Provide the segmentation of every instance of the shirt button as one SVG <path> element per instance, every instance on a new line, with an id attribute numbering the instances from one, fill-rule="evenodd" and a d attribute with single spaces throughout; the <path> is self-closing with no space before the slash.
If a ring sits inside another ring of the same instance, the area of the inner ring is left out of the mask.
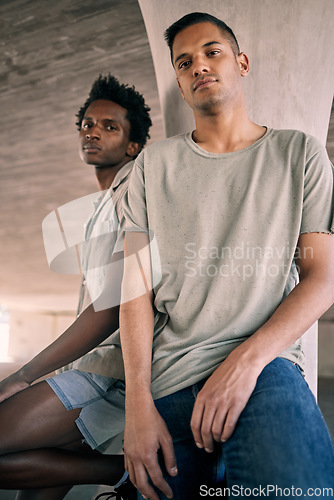
<path id="1" fill-rule="evenodd" d="M 86 286 L 86 281 L 85 278 L 82 282 L 83 286 Z"/>

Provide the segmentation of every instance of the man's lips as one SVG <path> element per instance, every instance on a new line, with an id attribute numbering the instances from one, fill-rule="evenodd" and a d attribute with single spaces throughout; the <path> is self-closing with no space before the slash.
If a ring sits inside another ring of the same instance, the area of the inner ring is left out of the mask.
<path id="1" fill-rule="evenodd" d="M 193 88 L 194 93 L 197 89 L 201 88 L 204 88 L 211 85 L 213 83 L 217 81 L 214 77 L 206 77 L 200 79 L 194 84 Z"/>
<path id="2" fill-rule="evenodd" d="M 94 143 L 87 143 L 85 144 L 84 144 L 82 149 L 83 149 L 84 152 L 96 152 L 101 150 L 101 147 Z"/>

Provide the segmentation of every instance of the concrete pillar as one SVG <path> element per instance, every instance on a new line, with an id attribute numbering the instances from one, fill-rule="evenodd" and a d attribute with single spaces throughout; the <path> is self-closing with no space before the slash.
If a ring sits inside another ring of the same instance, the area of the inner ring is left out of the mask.
<path id="1" fill-rule="evenodd" d="M 334 361 L 333 363 L 334 355 L 334 307 L 325 313 L 319 322 L 319 377 L 329 377 L 334 379 Z"/>
<path id="2" fill-rule="evenodd" d="M 189 12 L 202 11 L 212 14 L 226 22 L 234 31 L 241 48 L 250 58 L 250 75 L 243 81 L 247 105 L 251 119 L 260 124 L 275 128 L 291 128 L 300 129 L 315 136 L 324 144 L 326 140 L 333 94 L 334 70 L 332 48 L 334 44 L 334 0 L 282 0 L 278 2 L 266 0 L 211 0 L 205 3 L 198 0 L 139 0 L 150 44 L 155 69 L 160 101 L 164 119 L 166 137 L 194 129 L 193 113 L 182 100 L 175 81 L 175 75 L 170 62 L 169 52 L 163 38 L 163 32 L 173 22 Z M 312 331 L 306 334 L 307 379 L 315 394 L 317 386 L 317 332 L 315 326 Z"/>

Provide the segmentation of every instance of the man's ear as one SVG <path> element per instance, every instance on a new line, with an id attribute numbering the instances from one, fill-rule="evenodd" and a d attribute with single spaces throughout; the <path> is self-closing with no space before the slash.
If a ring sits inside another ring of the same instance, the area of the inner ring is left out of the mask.
<path id="1" fill-rule="evenodd" d="M 185 99 L 181 86 L 179 82 L 178 78 L 176 78 L 177 83 L 181 93 L 183 99 Z"/>
<path id="2" fill-rule="evenodd" d="M 136 156 L 139 152 L 141 150 L 142 146 L 141 144 L 136 142 L 130 141 L 128 144 L 127 150 L 126 152 L 128 156 L 132 157 Z"/>
<path id="3" fill-rule="evenodd" d="M 243 52 L 241 52 L 237 57 L 237 61 L 240 69 L 240 73 L 242 77 L 246 77 L 248 74 L 250 69 L 248 56 Z"/>

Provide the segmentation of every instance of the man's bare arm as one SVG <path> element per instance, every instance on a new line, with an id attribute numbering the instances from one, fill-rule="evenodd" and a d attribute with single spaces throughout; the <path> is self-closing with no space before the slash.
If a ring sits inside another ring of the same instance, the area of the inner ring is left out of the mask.
<path id="1" fill-rule="evenodd" d="M 113 254 L 108 271 L 105 278 L 104 287 L 98 299 L 92 304 L 87 307 L 67 330 L 52 343 L 19 370 L 0 382 L 0 402 L 6 399 L 12 395 L 28 387 L 31 383 L 55 370 L 60 368 L 84 355 L 103 341 L 113 332 L 119 327 L 119 306 L 111 307 L 105 307 L 101 310 L 101 305 L 111 303 L 107 300 L 111 287 L 118 289 L 120 285 L 121 277 L 118 271 L 119 267 L 113 267 L 113 264 L 123 260 L 123 252 L 118 252 Z"/>
<path id="2" fill-rule="evenodd" d="M 154 483 L 168 498 L 172 498 L 172 491 L 163 477 L 158 461 L 157 451 L 161 448 L 167 470 L 172 475 L 177 474 L 172 440 L 165 423 L 156 409 L 151 394 L 151 369 L 153 332 L 154 328 L 153 299 L 150 276 L 150 262 L 148 246 L 148 237 L 141 233 L 127 233 L 125 239 L 125 251 L 124 274 L 122 290 L 122 302 L 120 310 L 120 320 L 121 340 L 125 371 L 126 387 L 126 418 L 124 442 L 125 466 L 129 473 L 131 480 L 143 495 L 153 500 L 158 500 L 158 496 L 148 481 L 148 473 Z"/>
<path id="3" fill-rule="evenodd" d="M 296 262 L 300 269 L 300 282 L 277 309 L 270 319 L 254 334 L 234 350 L 208 380 L 198 395 L 194 408 L 191 423 L 193 433 L 195 441 L 199 447 L 203 447 L 208 451 L 213 451 L 213 440 L 225 442 L 232 434 L 240 414 L 246 405 L 255 387 L 257 379 L 263 368 L 299 338 L 334 302 L 334 236 L 326 234 L 311 233 L 300 235 L 299 244 L 301 258 Z"/>
<path id="4" fill-rule="evenodd" d="M 99 344 L 118 328 L 119 320 L 119 307 L 114 307 L 106 310 L 95 312 L 93 305 L 89 305 L 84 311 L 64 333 L 26 364 L 19 370 L 5 379 L 0 384 L 0 401 L 4 400 L 27 387 L 33 382 L 39 378 L 77 359 L 88 352 Z"/>

